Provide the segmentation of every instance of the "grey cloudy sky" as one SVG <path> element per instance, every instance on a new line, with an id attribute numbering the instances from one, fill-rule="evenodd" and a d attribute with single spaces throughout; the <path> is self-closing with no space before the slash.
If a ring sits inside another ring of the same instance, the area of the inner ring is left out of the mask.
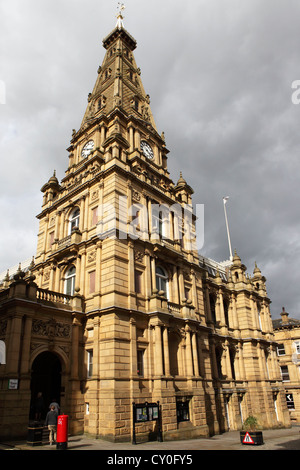
<path id="1" fill-rule="evenodd" d="M 228 259 L 229 255 L 222 196 L 230 196 L 227 206 L 232 245 L 252 275 L 255 260 L 267 279 L 267 290 L 272 301 L 271 308 L 272 318 L 278 318 L 283 305 L 292 317 L 300 319 L 299 269 L 300 246 L 299 187 L 300 163 L 300 106 L 292 103 L 292 82 L 300 79 L 300 1 L 293 0 L 125 0 L 125 27 L 137 41 L 136 62 L 141 69 L 144 88 L 151 98 L 151 107 L 159 132 L 164 131 L 170 152 L 168 164 L 172 179 L 176 182 L 180 171 L 194 190 L 193 204 L 205 204 L 205 239 L 201 253 L 218 261 Z M 0 149 L 1 163 L 0 186 L 0 272 L 35 254 L 38 228 L 36 216 L 40 211 L 42 199 L 41 187 L 56 170 L 58 179 L 63 178 L 68 162 L 67 149 L 73 128 L 78 129 L 104 55 L 102 40 L 116 25 L 117 0 L 2 0 L 0 4 L 0 83 L 5 86 L 5 104 L 0 104 Z"/>

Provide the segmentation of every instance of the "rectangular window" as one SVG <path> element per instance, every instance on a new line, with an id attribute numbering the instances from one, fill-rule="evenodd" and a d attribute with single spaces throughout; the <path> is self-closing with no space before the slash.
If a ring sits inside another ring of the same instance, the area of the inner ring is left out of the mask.
<path id="1" fill-rule="evenodd" d="M 87 353 L 87 376 L 90 377 L 93 375 L 93 350 L 88 350 Z"/>
<path id="2" fill-rule="evenodd" d="M 144 375 L 144 350 L 137 350 L 137 372 L 139 376 L 143 377 Z"/>
<path id="3" fill-rule="evenodd" d="M 94 293 L 95 291 L 95 285 L 96 273 L 95 271 L 91 271 L 89 274 L 89 293 Z"/>
<path id="4" fill-rule="evenodd" d="M 289 381 L 290 379 L 289 375 L 288 366 L 280 366 L 282 380 L 285 381 Z"/>
<path id="5" fill-rule="evenodd" d="M 93 226 L 97 224 L 98 222 L 98 207 L 97 207 L 93 209 L 92 210 L 92 224 Z"/>
<path id="6" fill-rule="evenodd" d="M 189 402 L 188 400 L 186 401 L 177 401 L 176 405 L 177 409 L 177 422 L 189 421 L 190 420 L 189 411 Z"/>
<path id="7" fill-rule="evenodd" d="M 284 344 L 278 344 L 277 349 L 277 354 L 278 356 L 285 355 L 285 349 Z"/>
<path id="8" fill-rule="evenodd" d="M 300 341 L 296 341 L 294 342 L 295 348 L 295 352 L 298 354 L 300 354 Z"/>
<path id="9" fill-rule="evenodd" d="M 52 245 L 54 241 L 54 236 L 55 232 L 54 231 L 50 233 L 49 236 L 49 247 L 51 250 L 52 246 Z"/>
<path id="10" fill-rule="evenodd" d="M 142 272 L 137 270 L 135 270 L 135 292 L 138 293 L 142 293 Z"/>
<path id="11" fill-rule="evenodd" d="M 286 398 L 287 408 L 290 409 L 295 409 L 294 403 L 293 396 L 292 394 L 286 394 Z"/>

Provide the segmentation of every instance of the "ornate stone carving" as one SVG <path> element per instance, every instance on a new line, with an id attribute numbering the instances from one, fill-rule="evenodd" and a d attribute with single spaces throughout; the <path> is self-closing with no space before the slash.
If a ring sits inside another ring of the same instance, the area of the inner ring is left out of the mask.
<path id="1" fill-rule="evenodd" d="M 136 250 L 135 249 L 134 257 L 135 261 L 142 263 L 143 262 L 144 254 L 143 252 Z"/>
<path id="2" fill-rule="evenodd" d="M 99 193 L 98 191 L 93 191 L 91 196 L 91 200 L 93 201 L 97 199 L 98 199 Z"/>
<path id="3" fill-rule="evenodd" d="M 92 251 L 92 252 L 88 254 L 88 263 L 92 263 L 95 262 L 96 258 L 96 250 Z"/>
<path id="4" fill-rule="evenodd" d="M 134 190 L 132 190 L 132 199 L 135 201 L 140 201 L 141 197 L 138 191 Z"/>
<path id="5" fill-rule="evenodd" d="M 71 329 L 69 324 L 56 322 L 53 318 L 47 321 L 35 319 L 32 323 L 32 333 L 42 336 L 46 336 L 50 338 L 54 337 L 70 338 Z"/>

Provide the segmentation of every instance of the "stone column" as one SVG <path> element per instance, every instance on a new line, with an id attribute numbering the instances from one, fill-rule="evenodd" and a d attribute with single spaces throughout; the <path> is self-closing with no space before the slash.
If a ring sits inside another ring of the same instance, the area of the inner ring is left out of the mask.
<path id="1" fill-rule="evenodd" d="M 191 337 L 191 331 L 189 327 L 186 327 L 186 362 L 187 374 L 188 376 L 192 376 L 194 375 L 193 362 L 192 352 Z"/>
<path id="2" fill-rule="evenodd" d="M 257 311 L 256 312 L 255 304 L 252 293 L 250 296 L 250 304 L 251 310 L 252 322 L 254 329 L 260 330 L 260 328 Z"/>
<path id="3" fill-rule="evenodd" d="M 50 273 L 49 286 L 49 290 L 53 291 L 54 289 L 54 266 L 52 262 L 50 265 Z"/>
<path id="4" fill-rule="evenodd" d="M 162 348 L 162 342 L 161 327 L 158 323 L 155 326 L 155 375 L 159 376 L 163 375 L 163 367 Z"/>
<path id="5" fill-rule="evenodd" d="M 93 323 L 94 335 L 93 350 L 93 354 L 95 358 L 95 360 L 93 366 L 93 375 L 95 375 L 95 377 L 99 377 L 100 373 L 100 346 L 99 348 L 100 340 L 100 331 L 101 321 L 100 317 L 95 317 Z"/>
<path id="6" fill-rule="evenodd" d="M 71 379 L 75 380 L 78 379 L 79 361 L 78 357 L 79 347 L 79 329 L 81 325 L 81 323 L 77 317 L 75 313 L 73 316 L 72 327 L 72 342 L 71 363 Z"/>
<path id="7" fill-rule="evenodd" d="M 163 332 L 163 338 L 164 354 L 164 358 L 165 372 L 164 370 L 165 375 L 169 376 L 170 374 L 170 370 L 169 351 L 168 333 L 168 329 L 165 325 Z"/>
<path id="8" fill-rule="evenodd" d="M 104 151 L 103 144 L 104 140 L 105 142 L 106 134 L 106 130 L 105 125 L 101 125 L 101 129 L 100 142 L 100 148 L 102 152 Z"/>
<path id="9" fill-rule="evenodd" d="M 138 130 L 135 130 L 134 133 L 134 145 L 136 150 L 140 150 L 140 134 Z"/>
<path id="10" fill-rule="evenodd" d="M 63 239 L 65 234 L 64 230 L 65 224 L 65 210 L 63 210 L 60 212 L 59 229 L 59 239 L 61 240 Z"/>
<path id="11" fill-rule="evenodd" d="M 261 373 L 261 378 L 264 380 L 268 379 L 268 375 L 266 363 L 266 358 L 263 347 L 262 347 L 260 343 L 258 343 L 257 346 L 258 354 L 259 366 Z"/>
<path id="12" fill-rule="evenodd" d="M 155 292 L 156 292 L 156 270 L 155 261 L 155 257 L 152 257 L 151 260 L 151 266 L 152 284 L 152 293 Z"/>
<path id="13" fill-rule="evenodd" d="M 130 348 L 131 364 L 130 371 L 131 377 L 136 377 L 137 375 L 137 351 L 136 330 L 136 322 L 135 320 L 132 316 L 130 319 Z"/>
<path id="14" fill-rule="evenodd" d="M 236 298 L 234 293 L 232 293 L 231 296 L 231 317 L 232 325 L 235 330 L 239 328 L 237 313 L 236 304 Z"/>
<path id="15" fill-rule="evenodd" d="M 184 283 L 183 273 L 181 268 L 179 266 L 179 287 L 180 299 L 180 303 L 182 303 L 185 298 Z"/>
<path id="16" fill-rule="evenodd" d="M 230 357 L 230 350 L 228 341 L 225 341 L 225 358 L 226 370 L 226 374 L 228 379 L 231 380 L 233 379 L 232 372 L 231 362 Z"/>
<path id="17" fill-rule="evenodd" d="M 134 129 L 132 124 L 130 124 L 129 129 L 129 142 L 130 146 L 129 151 L 130 153 L 133 152 L 134 148 Z"/>
<path id="18" fill-rule="evenodd" d="M 102 247 L 102 243 L 100 240 L 96 245 L 96 270 L 95 289 L 96 293 L 98 297 L 97 304 L 98 308 L 102 307 L 101 306 L 101 257 Z"/>
<path id="19" fill-rule="evenodd" d="M 43 252 L 44 254 L 47 250 L 48 231 L 49 221 L 49 217 L 46 217 L 44 223 L 44 233 L 43 248 Z"/>
<path id="20" fill-rule="evenodd" d="M 243 344 L 241 341 L 238 345 L 239 355 L 239 365 L 240 375 L 240 379 L 244 381 L 246 377 L 245 367 L 243 351 Z"/>
<path id="21" fill-rule="evenodd" d="M 192 268 L 191 272 L 192 282 L 192 299 L 193 305 L 195 308 L 198 313 L 198 301 L 197 296 L 196 279 L 196 275 L 194 270 Z"/>
<path id="22" fill-rule="evenodd" d="M 54 241 L 56 241 L 59 237 L 59 224 L 61 211 L 56 211 L 55 216 L 55 226 Z"/>
<path id="23" fill-rule="evenodd" d="M 145 271 L 145 289 L 146 297 L 149 299 L 152 293 L 151 282 L 151 265 L 150 254 L 148 250 L 146 248 L 145 253 L 145 262 L 146 266 Z"/>
<path id="24" fill-rule="evenodd" d="M 197 334 L 196 332 L 192 332 L 192 348 L 193 352 L 194 370 L 194 374 L 195 376 L 199 376 L 199 366 L 198 355 L 197 338 Z"/>
<path id="25" fill-rule="evenodd" d="M 78 274 L 80 281 L 80 293 L 81 295 L 85 295 L 85 286 L 87 285 L 85 281 L 86 273 L 85 264 L 86 266 L 86 253 L 84 250 L 81 255 L 80 269 L 80 273 L 78 273 Z M 76 278 L 77 276 L 77 268 L 76 270 Z M 76 280 L 76 285 L 78 281 L 77 282 L 78 277 Z"/>
<path id="26" fill-rule="evenodd" d="M 54 290 L 57 292 L 61 291 L 60 290 L 60 279 L 61 275 L 60 268 L 57 264 L 56 266 L 55 273 L 55 283 Z"/>
<path id="27" fill-rule="evenodd" d="M 173 298 L 174 303 L 179 304 L 179 291 L 178 280 L 177 267 L 175 264 L 173 267 L 173 280 L 172 284 Z"/>
<path id="28" fill-rule="evenodd" d="M 135 297 L 135 278 L 134 257 L 134 243 L 130 241 L 128 243 L 128 285 L 129 289 L 128 304 L 128 308 L 134 308 L 136 304 Z"/>
<path id="29" fill-rule="evenodd" d="M 8 337 L 6 341 L 5 341 L 7 346 L 6 353 L 6 374 L 10 376 L 13 375 L 18 376 L 19 364 L 20 352 L 21 342 L 22 326 L 22 322 L 23 314 L 16 314 L 11 318 L 9 320 L 9 326 L 7 327 L 8 333 Z"/>
<path id="30" fill-rule="evenodd" d="M 84 203 L 85 201 L 84 208 L 84 224 L 83 231 L 85 231 L 87 232 L 89 228 L 89 193 L 87 193 L 84 197 Z M 86 240 L 86 237 L 85 238 Z"/>
<path id="31" fill-rule="evenodd" d="M 25 322 L 23 340 L 21 357 L 21 361 L 20 370 L 21 374 L 27 374 L 31 371 L 29 370 L 30 350 L 31 336 L 32 324 L 32 315 L 26 315 L 25 320 Z"/>
<path id="32" fill-rule="evenodd" d="M 129 293 L 133 293 L 135 292 L 134 279 L 134 243 L 130 241 L 128 243 L 128 261 L 129 259 L 128 268 L 128 277 L 129 277 L 128 281 L 129 289 Z"/>

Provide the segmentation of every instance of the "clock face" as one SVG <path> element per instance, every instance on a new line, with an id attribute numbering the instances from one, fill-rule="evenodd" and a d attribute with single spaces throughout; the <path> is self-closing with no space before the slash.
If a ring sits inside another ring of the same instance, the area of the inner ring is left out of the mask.
<path id="1" fill-rule="evenodd" d="M 143 153 L 147 158 L 152 159 L 154 158 L 154 154 L 152 149 L 150 145 L 145 141 L 141 141 L 141 149 Z"/>
<path id="2" fill-rule="evenodd" d="M 94 147 L 94 143 L 93 140 L 91 140 L 85 144 L 82 150 L 81 154 L 83 158 L 85 158 L 90 154 Z"/>

